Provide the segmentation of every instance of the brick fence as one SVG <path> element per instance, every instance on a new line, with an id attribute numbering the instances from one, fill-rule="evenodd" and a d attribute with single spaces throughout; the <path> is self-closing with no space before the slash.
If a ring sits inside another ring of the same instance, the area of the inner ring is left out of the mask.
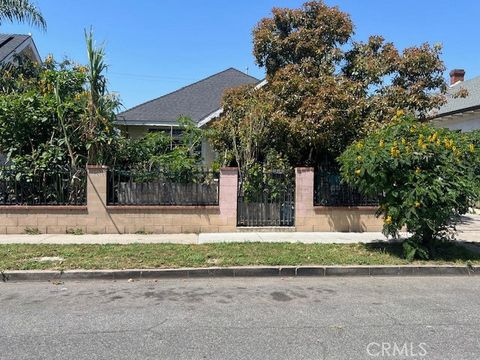
<path id="1" fill-rule="evenodd" d="M 295 207 L 296 215 L 295 225 L 296 231 L 305 232 L 364 232 L 381 231 L 383 225 L 383 221 L 375 216 L 377 208 L 368 206 L 352 207 L 338 207 L 314 206 L 314 168 L 295 168 L 296 172 Z"/>
<path id="2" fill-rule="evenodd" d="M 220 171 L 219 194 L 219 206 L 107 206 L 107 168 L 102 166 L 87 166 L 87 206 L 0 206 L 0 234 L 22 234 L 28 228 L 36 228 L 42 233 L 65 233 L 70 229 L 80 229 L 86 233 L 134 233 L 139 231 L 157 233 L 236 232 L 238 172 L 236 168 L 224 168 Z M 314 177 L 314 168 L 296 168 L 295 230 L 303 232 L 322 231 L 380 231 L 383 222 L 375 217 L 375 208 L 369 207 L 346 208 L 330 207 L 318 207 L 313 205 Z"/>

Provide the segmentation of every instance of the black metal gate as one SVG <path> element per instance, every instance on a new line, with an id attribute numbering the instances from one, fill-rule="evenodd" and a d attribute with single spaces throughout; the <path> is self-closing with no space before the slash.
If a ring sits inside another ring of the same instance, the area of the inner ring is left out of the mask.
<path id="1" fill-rule="evenodd" d="M 293 175 L 280 172 L 269 172 L 263 182 L 251 182 L 243 181 L 239 177 L 238 194 L 237 217 L 237 225 L 240 226 L 260 227 L 265 226 L 294 226 L 295 210 L 295 184 Z"/>

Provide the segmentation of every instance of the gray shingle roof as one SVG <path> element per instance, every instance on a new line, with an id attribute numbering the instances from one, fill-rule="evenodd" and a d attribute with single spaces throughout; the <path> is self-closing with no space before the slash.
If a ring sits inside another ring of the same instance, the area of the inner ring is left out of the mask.
<path id="1" fill-rule="evenodd" d="M 253 77 L 233 68 L 230 68 L 168 94 L 134 107 L 118 114 L 117 117 L 118 123 L 126 122 L 130 125 L 136 124 L 141 125 L 145 123 L 154 124 L 177 124 L 176 120 L 181 116 L 187 116 L 197 123 L 207 116 L 220 108 L 222 95 L 226 89 L 248 84 L 255 84 L 260 81 Z"/>
<path id="2" fill-rule="evenodd" d="M 20 45 L 31 37 L 29 35 L 7 34 L 0 34 L 0 63 L 6 58 L 20 46 Z"/>
<path id="3" fill-rule="evenodd" d="M 440 117 L 449 114 L 461 112 L 470 109 L 475 108 L 480 106 L 480 76 L 461 82 L 460 82 L 449 88 L 447 92 L 447 103 L 442 106 L 435 114 L 434 117 Z M 468 90 L 468 96 L 463 98 L 460 97 L 454 98 L 453 95 L 462 89 Z"/>

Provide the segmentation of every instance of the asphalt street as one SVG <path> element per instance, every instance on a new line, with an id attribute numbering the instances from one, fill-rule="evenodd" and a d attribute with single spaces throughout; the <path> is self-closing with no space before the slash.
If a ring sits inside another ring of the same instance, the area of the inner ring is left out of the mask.
<path id="1" fill-rule="evenodd" d="M 480 359 L 480 281 L 478 277 L 380 278 L 259 278 L 128 281 L 108 282 L 103 281 L 52 283 L 0 283 L 0 359 L 223 359 L 443 359 Z"/>

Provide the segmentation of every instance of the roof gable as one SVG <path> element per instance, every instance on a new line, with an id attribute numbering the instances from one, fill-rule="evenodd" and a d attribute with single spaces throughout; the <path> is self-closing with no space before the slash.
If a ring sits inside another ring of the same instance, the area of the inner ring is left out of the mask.
<path id="1" fill-rule="evenodd" d="M 4 62 L 8 62 L 12 60 L 13 55 L 20 53 L 26 49 L 26 48 L 30 48 L 32 56 L 35 58 L 31 60 L 40 61 L 40 57 L 34 43 L 32 38 L 30 35 L 12 34 L 0 34 L 0 63 Z"/>
<path id="2" fill-rule="evenodd" d="M 187 116 L 197 123 L 220 108 L 222 95 L 226 89 L 248 84 L 255 84 L 260 81 L 253 77 L 233 68 L 230 68 L 194 83 L 179 89 L 173 92 L 136 106 L 117 115 L 118 124 L 125 122 L 130 125 L 157 124 L 176 124 L 178 118 L 182 116 Z"/>

